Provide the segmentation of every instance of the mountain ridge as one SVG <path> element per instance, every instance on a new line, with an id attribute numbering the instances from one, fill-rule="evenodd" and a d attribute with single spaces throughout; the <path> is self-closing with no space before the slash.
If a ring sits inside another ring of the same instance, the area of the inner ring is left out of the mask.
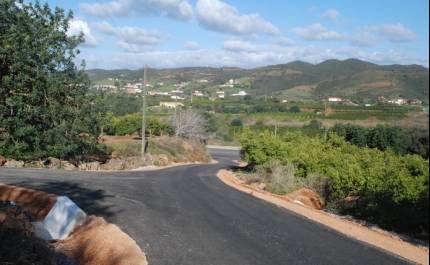
<path id="1" fill-rule="evenodd" d="M 423 66 L 414 64 L 410 65 L 380 65 L 352 58 L 344 60 L 330 59 L 317 64 L 313 64 L 301 61 L 295 61 L 283 64 L 271 65 L 248 69 L 243 69 L 235 67 L 224 67 L 220 68 L 206 67 L 190 67 L 159 69 L 147 68 L 147 75 L 148 83 L 153 84 L 161 83 L 171 85 L 183 82 L 190 83 L 184 89 L 189 92 L 197 89 L 211 95 L 219 89 L 235 91 L 240 89 L 255 97 L 271 96 L 299 100 L 321 100 L 329 96 L 337 96 L 359 102 L 373 101 L 379 97 L 394 98 L 398 97 L 419 100 L 429 100 L 429 69 Z M 143 69 L 137 70 L 120 69 L 114 70 L 92 69 L 87 71 L 93 81 L 99 81 L 109 78 L 118 78 L 123 84 L 142 81 Z M 231 88 L 220 88 L 219 86 L 224 84 L 231 80 L 241 80 Z M 202 80 L 209 81 L 205 83 L 198 82 Z"/>

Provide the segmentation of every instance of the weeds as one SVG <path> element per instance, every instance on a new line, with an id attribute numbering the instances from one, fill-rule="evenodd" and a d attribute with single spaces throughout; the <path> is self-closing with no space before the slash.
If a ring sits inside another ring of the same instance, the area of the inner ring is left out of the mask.
<path id="1" fill-rule="evenodd" d="M 133 156 L 137 156 L 141 154 L 141 150 L 142 146 L 141 143 L 129 142 L 131 143 L 122 143 L 115 145 L 111 146 L 112 150 L 112 153 L 119 156 L 123 158 Z"/>
<path id="2" fill-rule="evenodd" d="M 251 173 L 244 174 L 240 177 L 244 178 L 246 184 L 261 183 L 266 184 L 266 190 L 269 192 L 280 195 L 285 195 L 301 188 L 307 188 L 315 192 L 319 195 L 319 199 L 322 205 L 330 197 L 330 181 L 319 174 L 311 174 L 304 178 L 297 178 L 295 175 L 295 168 L 293 164 L 289 163 L 283 166 L 279 160 L 272 160 L 269 164 L 257 166 Z"/>

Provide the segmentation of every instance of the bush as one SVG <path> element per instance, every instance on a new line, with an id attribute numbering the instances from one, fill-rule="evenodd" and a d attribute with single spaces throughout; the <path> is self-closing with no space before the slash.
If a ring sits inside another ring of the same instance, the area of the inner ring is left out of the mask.
<path id="1" fill-rule="evenodd" d="M 308 137 L 298 133 L 288 132 L 276 138 L 268 131 L 258 134 L 252 132 L 249 128 L 245 128 L 240 138 L 242 146 L 241 153 L 242 159 L 257 168 L 261 166 L 270 168 L 273 159 L 278 160 L 280 166 L 294 165 L 295 176 L 305 184 L 324 191 L 323 196 L 330 201 L 335 201 L 343 199 L 348 196 L 359 196 L 369 203 L 368 208 L 354 208 L 359 215 L 377 223 L 382 227 L 415 235 L 419 226 L 428 234 L 428 225 L 429 221 L 428 210 L 423 210 L 428 207 L 429 187 L 429 162 L 416 155 L 397 156 L 391 149 L 383 152 L 377 149 L 361 148 L 348 142 L 335 134 L 330 135 L 329 140 L 324 140 L 319 137 Z M 407 227 L 399 218 L 403 215 L 413 217 L 415 221 Z M 276 188 L 269 188 L 276 193 L 285 192 L 285 184 L 281 182 Z M 390 205 L 392 211 L 386 211 L 376 210 L 375 205 Z M 276 175 L 277 171 L 269 170 L 276 173 L 270 180 L 274 183 L 278 183 Z"/>
<path id="2" fill-rule="evenodd" d="M 231 121 L 231 125 L 234 126 L 243 126 L 243 124 L 242 120 L 238 119 L 234 119 Z"/>

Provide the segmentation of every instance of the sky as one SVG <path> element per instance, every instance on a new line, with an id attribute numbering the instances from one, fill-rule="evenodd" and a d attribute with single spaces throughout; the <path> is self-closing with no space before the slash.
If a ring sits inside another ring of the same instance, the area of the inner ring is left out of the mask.
<path id="1" fill-rule="evenodd" d="M 248 69 L 263 66 L 287 63 L 298 60 L 314 64 L 330 59 L 344 60 L 350 58 L 354 58 L 382 65 L 393 64 L 416 64 L 429 67 L 429 2 L 425 0 L 413 0 L 409 1 L 397 0 L 387 1 L 373 0 L 327 1 L 307 0 L 297 1 L 275 0 L 117 0 L 75 0 L 71 1 L 57 0 L 40 0 L 41 4 L 47 2 L 51 8 L 57 6 L 66 10 L 72 10 L 74 17 L 70 24 L 68 34 L 84 33 L 86 41 L 78 47 L 81 52 L 77 59 L 78 64 L 85 59 L 87 69 L 142 69 L 146 63 L 149 68 L 172 68 L 192 66 L 209 67 L 238 67 Z"/>

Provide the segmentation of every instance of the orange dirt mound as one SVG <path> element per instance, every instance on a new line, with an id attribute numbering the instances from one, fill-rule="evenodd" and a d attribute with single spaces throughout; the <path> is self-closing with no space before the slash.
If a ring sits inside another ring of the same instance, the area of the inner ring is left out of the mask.
<path id="1" fill-rule="evenodd" d="M 285 197 L 293 201 L 298 201 L 307 206 L 314 209 L 321 210 L 324 206 L 324 205 L 319 199 L 319 197 L 317 193 L 311 190 L 304 188 L 303 188 L 286 195 L 285 196 Z"/>
<path id="2" fill-rule="evenodd" d="M 57 241 L 52 245 L 58 252 L 63 253 L 75 260 L 77 264 L 90 264 L 123 265 L 127 264 L 146 265 L 147 263 L 145 255 L 140 249 L 133 239 L 120 230 L 117 226 L 108 223 L 102 218 L 92 216 L 88 216 L 85 222 L 74 231 L 64 240 Z M 23 211 L 26 216 L 38 220 L 43 220 L 49 212 L 56 202 L 57 196 L 43 192 L 2 184 L 0 182 L 0 201 L 13 201 L 22 205 Z"/>
<path id="3" fill-rule="evenodd" d="M 8 185 L 0 184 L 0 200 L 5 201 L 7 200 L 19 203 L 23 205 L 23 211 L 27 217 L 33 220 L 43 220 L 49 212 L 56 202 L 57 196 L 43 192 L 30 189 L 27 189 Z"/>
<path id="4" fill-rule="evenodd" d="M 138 245 L 115 225 L 107 223 L 102 217 L 88 216 L 85 222 L 64 240 L 59 242 L 78 264 L 85 264 L 90 265 L 94 264 L 117 265 L 127 265 L 131 264 L 140 265 L 138 264 L 146 265 L 147 263 L 145 255 L 141 251 Z"/>

